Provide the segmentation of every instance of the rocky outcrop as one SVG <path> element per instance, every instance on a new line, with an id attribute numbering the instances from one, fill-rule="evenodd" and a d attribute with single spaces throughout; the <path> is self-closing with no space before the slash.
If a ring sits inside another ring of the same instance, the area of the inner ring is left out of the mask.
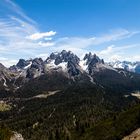
<path id="1" fill-rule="evenodd" d="M 121 140 L 140 140 L 140 128 L 134 131 L 128 136 L 125 137 Z"/>
<path id="2" fill-rule="evenodd" d="M 9 139 L 12 140 L 24 140 L 23 136 L 20 134 L 16 132 L 14 132 L 13 136 Z"/>

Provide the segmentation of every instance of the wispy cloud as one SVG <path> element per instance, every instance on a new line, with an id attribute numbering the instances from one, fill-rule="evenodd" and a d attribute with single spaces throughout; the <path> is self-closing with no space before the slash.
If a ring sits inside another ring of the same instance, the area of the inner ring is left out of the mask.
<path id="1" fill-rule="evenodd" d="M 112 45 L 107 47 L 103 50 L 96 52 L 99 56 L 103 57 L 106 61 L 118 61 L 116 60 L 125 61 L 123 60 L 130 61 L 138 61 L 140 57 L 137 57 L 140 55 L 133 55 L 132 50 L 137 50 L 140 46 L 140 44 L 130 44 L 132 45 L 120 46 Z M 126 53 L 126 51 L 130 51 L 130 53 Z M 130 54 L 131 52 L 131 56 Z"/>
<path id="2" fill-rule="evenodd" d="M 5 5 L 10 11 L 15 12 L 15 14 L 19 15 L 19 16 L 28 22 L 35 24 L 36 24 L 36 22 L 25 14 L 23 10 L 15 3 L 10 0 L 5 0 L 3 1 L 3 5 Z"/>
<path id="3" fill-rule="evenodd" d="M 2 14 L 0 17 L 0 62 L 6 64 L 4 65 L 8 66 L 12 64 L 17 61 L 20 57 L 30 57 L 35 56 L 37 51 L 45 44 L 45 46 L 49 46 L 52 44 L 51 41 L 52 38 L 47 38 L 53 36 L 57 32 L 52 31 L 41 33 L 37 26 L 37 23 L 25 14 L 21 8 L 15 3 L 9 0 L 2 0 L 4 1 L 0 1 L 0 8 L 2 12 Z M 31 37 L 32 38 L 27 38 L 27 37 Z M 4 58 L 6 59 L 1 59 Z"/>
<path id="4" fill-rule="evenodd" d="M 114 30 L 106 34 L 105 34 L 98 36 L 88 37 L 90 38 L 84 37 L 86 38 L 82 37 L 66 37 L 58 39 L 55 43 L 56 44 L 58 45 L 56 46 L 63 48 L 61 47 L 68 48 L 86 48 L 90 46 L 94 46 L 104 44 L 102 43 L 107 43 L 115 41 L 118 41 L 124 39 L 129 38 L 135 35 L 140 33 L 140 31 L 129 31 L 125 29 L 116 29 L 118 30 Z"/>
<path id="5" fill-rule="evenodd" d="M 121 29 L 113 30 L 105 34 L 102 34 L 98 36 L 93 35 L 92 37 L 65 37 L 57 38 L 53 39 L 57 32 L 53 31 L 46 31 L 42 32 L 38 27 L 36 22 L 25 14 L 25 12 L 15 3 L 10 0 L 2 0 L 4 1 L 0 1 L 0 8 L 2 12 L 3 16 L 0 16 L 0 62 L 1 62 L 7 66 L 14 64 L 19 58 L 24 57 L 22 58 L 36 57 L 36 56 L 45 58 L 46 57 L 47 57 L 49 53 L 53 51 L 70 50 L 79 55 L 80 56 L 82 56 L 82 54 L 91 50 L 106 58 L 106 60 L 109 60 L 109 58 L 115 59 L 119 58 L 123 58 L 125 57 L 121 57 L 121 51 L 128 49 L 130 49 L 130 47 L 135 47 L 135 45 L 130 45 L 123 47 L 110 46 L 103 50 L 99 51 L 95 51 L 96 49 L 99 45 L 103 45 L 106 43 L 114 44 L 119 41 L 125 39 L 131 38 L 135 35 L 140 33 L 140 31 L 130 31 L 125 29 Z M 138 58 L 137 56 L 135 59 Z"/>
<path id="6" fill-rule="evenodd" d="M 50 32 L 37 33 L 35 33 L 31 35 L 27 36 L 27 39 L 34 40 L 38 40 L 44 38 L 46 39 L 48 37 L 53 36 L 57 33 L 53 31 L 48 31 Z"/>
<path id="7" fill-rule="evenodd" d="M 70 37 L 58 38 L 54 43 L 50 49 L 53 51 L 60 51 L 64 49 L 74 51 L 72 52 L 77 52 L 80 57 L 83 52 L 85 52 L 84 53 L 88 51 L 88 50 L 92 50 L 96 52 L 95 49 L 96 48 L 100 45 L 104 45 L 106 43 L 112 43 L 110 44 L 117 42 L 121 40 L 130 38 L 134 36 L 135 35 L 140 33 L 139 31 L 129 31 L 125 29 L 118 29 L 116 30 L 110 31 L 109 33 L 100 35 L 99 36 L 87 37 Z M 108 50 L 102 50 L 100 54 L 100 55 L 104 53 L 109 54 L 109 51 L 112 51 L 113 48 L 113 50 L 115 49 L 111 46 L 106 49 Z"/>
<path id="8" fill-rule="evenodd" d="M 96 37 L 95 39 L 95 41 L 96 39 L 95 44 L 98 44 L 112 41 L 116 41 L 124 39 L 129 38 L 135 35 L 140 33 L 140 31 L 129 31 L 125 29 L 118 29 L 110 31 L 108 34 L 105 34 L 100 37 Z"/>
<path id="9" fill-rule="evenodd" d="M 131 45 L 121 46 L 117 47 L 114 45 L 109 46 L 105 49 L 101 51 L 100 52 L 101 55 L 106 55 L 118 52 L 122 52 L 121 53 L 123 52 L 124 54 L 124 50 L 133 48 L 134 49 L 136 47 L 140 46 L 140 44 L 133 44 Z"/>
<path id="10" fill-rule="evenodd" d="M 41 58 L 44 60 L 46 60 L 46 58 L 50 55 L 47 53 L 44 53 L 37 55 L 34 57 Z"/>

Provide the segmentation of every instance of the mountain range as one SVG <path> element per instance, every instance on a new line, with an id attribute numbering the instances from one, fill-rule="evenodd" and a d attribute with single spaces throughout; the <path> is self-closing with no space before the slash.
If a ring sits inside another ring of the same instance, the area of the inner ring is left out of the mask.
<path id="1" fill-rule="evenodd" d="M 101 59 L 96 54 L 86 53 L 82 60 L 76 55 L 70 51 L 62 50 L 64 51 L 52 53 L 44 61 L 40 58 L 30 59 L 28 60 L 20 59 L 18 63 L 8 68 L 1 64 L 0 65 L 0 140 L 10 140 L 11 135 L 19 136 L 23 139 L 30 140 L 78 140 L 119 140 L 129 134 L 134 130 L 140 127 L 139 123 L 140 113 L 140 93 L 139 95 L 140 87 L 140 75 L 138 69 L 139 63 L 122 62 L 108 63 Z M 131 65 L 133 65 L 133 71 Z"/>
<path id="2" fill-rule="evenodd" d="M 95 75 L 100 72 L 102 73 L 104 71 L 109 71 L 119 76 L 126 77 L 131 79 L 132 78 L 133 80 L 133 74 L 131 73 L 132 74 L 128 73 L 131 72 L 140 73 L 140 62 L 137 62 L 133 63 L 125 61 L 121 62 L 119 61 L 107 63 L 105 63 L 103 59 L 101 59 L 95 54 L 90 53 L 86 54 L 82 60 L 76 55 L 74 54 L 70 51 L 63 50 L 63 51 L 59 53 L 60 52 L 51 53 L 49 57 L 44 61 L 40 58 L 31 59 L 27 60 L 21 59 L 19 61 L 16 65 L 11 66 L 10 68 L 6 68 L 4 65 L 0 64 L 0 84 L 2 89 L 11 90 L 9 89 L 16 90 L 22 86 L 27 82 L 43 75 L 50 74 L 54 72 L 58 72 L 62 73 L 68 78 L 74 81 L 78 76 L 79 78 L 82 74 L 83 75 L 88 78 L 88 79 L 91 83 L 95 83 L 96 80 Z"/>
<path id="3" fill-rule="evenodd" d="M 116 62 L 110 62 L 109 65 L 113 66 L 115 68 L 121 68 L 126 70 L 129 71 L 137 73 L 140 73 L 140 62 L 139 61 L 137 62 L 121 61 L 123 62 L 119 61 L 114 61 Z"/>

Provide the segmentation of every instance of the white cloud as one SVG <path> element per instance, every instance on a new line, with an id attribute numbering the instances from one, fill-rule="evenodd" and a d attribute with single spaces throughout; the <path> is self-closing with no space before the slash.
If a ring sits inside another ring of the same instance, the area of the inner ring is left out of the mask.
<path id="1" fill-rule="evenodd" d="M 107 55 L 113 52 L 114 52 L 114 45 L 110 45 L 112 46 L 109 46 L 105 49 L 100 51 L 100 55 Z"/>
<path id="2" fill-rule="evenodd" d="M 120 60 L 124 61 L 125 59 L 125 61 L 136 62 L 136 61 L 140 62 L 140 55 L 136 54 L 135 56 L 131 55 L 132 56 L 126 56 L 122 59 Z"/>
<path id="3" fill-rule="evenodd" d="M 136 61 L 140 60 L 139 58 L 140 58 L 138 55 L 132 53 L 131 50 L 135 50 L 135 49 L 139 48 L 140 44 L 133 44 L 131 45 L 121 46 L 117 46 L 113 45 L 109 46 L 105 49 L 97 52 L 97 54 L 101 57 L 105 59 L 105 61 L 115 61 L 119 60 L 122 61 L 126 60 L 127 61 Z M 126 51 L 129 51 L 130 53 L 126 53 Z M 129 54 L 131 53 L 131 55 Z"/>
<path id="4" fill-rule="evenodd" d="M 100 36 L 88 37 L 90 38 L 84 37 L 86 38 L 82 37 L 68 37 L 60 38 L 57 40 L 55 42 L 56 47 L 58 48 L 60 48 L 58 47 L 67 49 L 72 48 L 77 48 L 86 49 L 88 47 L 92 47 L 106 43 L 108 43 L 118 41 L 124 39 L 129 38 L 135 35 L 140 33 L 139 31 L 130 31 L 123 29 L 120 29 L 112 31 L 107 34 L 104 34 Z"/>
<path id="5" fill-rule="evenodd" d="M 110 31 L 110 33 L 102 35 L 101 37 L 97 37 L 96 36 L 95 41 L 96 39 L 95 44 L 100 44 L 106 42 L 114 41 L 121 40 L 127 38 L 129 38 L 135 35 L 140 33 L 140 31 L 129 31 L 125 29 L 118 29 Z"/>
<path id="6" fill-rule="evenodd" d="M 53 40 L 52 39 L 52 37 L 45 37 L 44 40 L 49 41 Z"/>
<path id="7" fill-rule="evenodd" d="M 136 61 L 138 61 L 139 60 L 140 62 L 140 55 L 135 55 L 137 56 L 133 56 L 133 60 Z"/>
<path id="8" fill-rule="evenodd" d="M 0 57 L 0 64 L 1 62 L 4 66 L 9 67 L 17 63 L 19 61 L 17 60 L 11 59 Z"/>
<path id="9" fill-rule="evenodd" d="M 33 40 L 38 40 L 44 38 L 46 39 L 44 40 L 48 39 L 46 37 L 54 36 L 56 33 L 57 32 L 51 31 L 47 32 L 39 33 L 35 33 L 29 36 L 27 36 L 28 39 Z"/>
<path id="10" fill-rule="evenodd" d="M 41 33 L 40 34 L 40 30 L 37 27 L 37 23 L 25 14 L 23 10 L 15 3 L 10 0 L 4 0 L 0 2 L 0 8 L 3 13 L 3 16 L 0 17 L 0 45 L 2 46 L 4 42 L 5 47 L 7 47 L 12 48 L 13 44 L 14 46 L 14 48 L 24 48 L 27 43 L 27 47 L 29 42 L 30 47 L 33 47 L 38 45 L 38 42 L 34 42 L 31 40 L 27 40 L 27 38 L 25 37 L 29 36 L 33 37 L 35 39 L 39 38 L 40 39 L 44 37 L 49 37 L 56 34 L 56 32 L 52 31 Z M 51 38 L 44 38 L 46 41 L 53 39 Z M 14 45 L 16 42 L 17 44 Z M 22 46 L 23 45 L 25 46 Z"/>
<path id="11" fill-rule="evenodd" d="M 43 60 L 47 60 L 45 59 L 50 55 L 47 53 L 43 53 L 35 56 L 39 58 L 41 57 Z"/>
<path id="12" fill-rule="evenodd" d="M 35 55 L 39 53 L 40 49 L 40 46 L 49 46 L 53 45 L 50 41 L 53 39 L 48 37 L 52 36 L 56 33 L 52 31 L 49 32 L 41 33 L 41 37 L 39 41 L 37 39 L 36 41 L 27 39 L 26 37 L 32 35 L 36 33 L 40 33 L 40 31 L 37 27 L 37 26 L 36 22 L 35 22 L 25 14 L 19 6 L 13 2 L 9 0 L 2 0 L 4 1 L 0 1 L 0 8 L 3 14 L 1 15 L 4 15 L 0 17 L 0 57 L 6 58 L 6 60 L 0 59 L 0 62 L 6 65 L 7 66 L 11 65 L 16 60 L 20 58 L 24 58 L 35 57 Z M 10 56 L 10 60 L 8 59 Z"/>
<path id="13" fill-rule="evenodd" d="M 40 41 L 38 44 L 39 46 L 46 47 L 54 46 L 56 44 L 53 42 L 44 42 Z"/>
<path id="14" fill-rule="evenodd" d="M 115 61 L 114 62 L 120 60 L 123 60 L 123 57 L 122 56 L 117 54 L 114 54 L 110 56 L 110 61 L 113 61 L 111 62 Z"/>
<path id="15" fill-rule="evenodd" d="M 56 33 L 55 31 L 42 32 L 38 29 L 37 24 L 36 22 L 26 15 L 22 9 L 15 3 L 10 0 L 4 0 L 0 3 L 0 5 L 2 2 L 4 6 L 1 9 L 1 5 L 0 6 L 1 11 L 3 11 L 4 15 L 3 17 L 0 17 L 0 58 L 6 58 L 4 59 L 0 59 L 0 63 L 1 62 L 8 66 L 12 64 L 18 60 L 16 59 L 23 58 L 36 57 L 36 56 L 45 58 L 46 56 L 45 54 L 51 53 L 53 51 L 70 50 L 77 54 L 80 58 L 83 54 L 89 51 L 93 51 L 97 49 L 94 49 L 100 46 L 98 45 L 103 45 L 106 43 L 114 44 L 118 41 L 120 40 L 127 39 L 135 35 L 140 33 L 139 31 L 129 31 L 125 29 L 119 29 L 108 32 L 110 33 L 99 35 L 101 36 L 83 37 L 70 37 L 56 38 L 54 41 L 53 36 L 57 34 Z M 117 47 L 114 45 L 110 46 L 100 52 L 99 51 L 95 51 L 95 53 L 98 53 L 101 57 L 107 59 L 105 60 L 119 59 L 128 58 L 125 54 L 123 58 L 122 56 L 122 51 L 135 47 L 135 45 L 126 46 L 121 48 L 122 47 Z M 138 58 L 140 57 L 133 57 L 133 60 Z M 10 55 L 10 59 L 8 59 L 9 57 Z"/>

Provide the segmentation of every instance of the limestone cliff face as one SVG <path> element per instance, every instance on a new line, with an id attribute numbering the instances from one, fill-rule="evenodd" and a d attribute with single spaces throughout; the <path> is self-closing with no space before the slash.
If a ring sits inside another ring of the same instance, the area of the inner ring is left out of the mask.
<path id="1" fill-rule="evenodd" d="M 9 139 L 12 140 L 24 140 L 24 139 L 21 134 L 20 134 L 16 132 L 14 132 L 13 136 Z"/>
<path id="2" fill-rule="evenodd" d="M 140 128 L 134 131 L 129 135 L 123 138 L 122 140 L 140 140 Z"/>

